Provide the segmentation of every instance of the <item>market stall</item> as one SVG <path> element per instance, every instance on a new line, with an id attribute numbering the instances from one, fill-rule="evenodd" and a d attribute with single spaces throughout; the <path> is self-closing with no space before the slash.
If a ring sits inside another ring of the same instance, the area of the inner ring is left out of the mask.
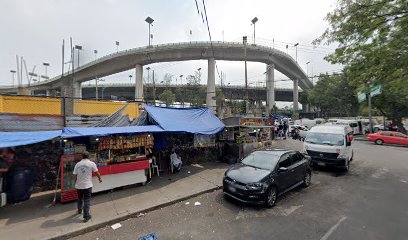
<path id="1" fill-rule="evenodd" d="M 231 117 L 222 120 L 226 126 L 221 136 L 220 141 L 224 143 L 224 156 L 226 161 L 230 163 L 236 162 L 255 150 L 256 149 L 271 146 L 272 142 L 272 135 L 274 127 L 270 121 L 266 121 L 262 118 L 254 117 Z"/>
<path id="2" fill-rule="evenodd" d="M 61 157 L 60 167 L 61 175 L 61 202 L 71 201 L 77 199 L 77 193 L 75 189 L 75 181 L 73 173 L 74 166 L 81 158 L 81 153 L 87 150 L 90 154 L 90 160 L 95 162 L 98 166 L 98 170 L 103 179 L 102 183 L 97 182 L 96 178 L 91 179 L 94 182 L 93 193 L 109 190 L 119 187 L 146 182 L 147 178 L 146 174 L 150 171 L 150 163 L 146 156 L 151 154 L 154 143 L 154 136 L 150 133 L 141 133 L 134 130 L 140 127 L 131 127 L 134 131 L 130 132 L 122 133 L 122 128 L 116 128 L 105 129 L 107 128 L 86 129 L 81 134 L 71 132 L 70 131 L 82 131 L 77 129 L 64 129 L 65 133 L 69 132 L 70 134 L 65 134 L 65 137 L 70 136 L 72 137 L 64 140 L 64 153 Z M 143 131 L 160 132 L 160 128 L 155 126 L 150 129 L 139 129 Z M 94 136 L 102 134 L 114 134 L 109 136 Z M 111 131 L 113 129 L 119 131 Z M 93 130 L 98 132 L 92 132 Z"/>

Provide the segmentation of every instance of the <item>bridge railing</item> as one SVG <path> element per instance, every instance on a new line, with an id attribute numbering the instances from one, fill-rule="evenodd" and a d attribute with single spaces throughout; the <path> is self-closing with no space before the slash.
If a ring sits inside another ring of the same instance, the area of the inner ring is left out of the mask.
<path id="1" fill-rule="evenodd" d="M 158 48 L 165 49 L 178 49 L 182 47 L 188 46 L 199 47 L 207 47 L 212 44 L 214 46 L 220 47 L 239 46 L 243 46 L 243 43 L 239 42 L 231 42 L 215 41 L 211 42 L 207 41 L 194 41 L 190 42 L 184 42 L 174 43 L 160 44 L 149 46 L 138 47 L 108 54 L 74 69 L 74 73 L 83 69 L 118 56 L 125 55 L 131 53 L 135 53 L 147 50 L 154 50 Z M 248 44 L 246 48 L 256 48 L 260 50 L 272 51 L 276 54 L 286 57 L 295 64 L 298 65 L 300 70 L 301 70 L 300 66 L 296 62 L 291 56 L 278 49 L 267 46 L 260 45 L 254 44 Z M 43 85 L 52 82 L 61 78 L 61 75 L 55 77 L 38 83 L 34 83 L 29 86 L 34 86 Z M 71 74 L 71 71 L 64 72 L 64 76 Z M 29 87 L 27 85 L 22 87 Z"/>

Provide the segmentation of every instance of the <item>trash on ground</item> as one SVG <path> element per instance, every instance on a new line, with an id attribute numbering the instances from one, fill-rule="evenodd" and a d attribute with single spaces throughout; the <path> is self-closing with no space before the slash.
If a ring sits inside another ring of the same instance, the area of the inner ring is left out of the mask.
<path id="1" fill-rule="evenodd" d="M 139 240 L 158 240 L 158 239 L 155 233 L 152 233 L 139 237 Z"/>
<path id="2" fill-rule="evenodd" d="M 192 173 L 190 172 L 192 171 L 188 171 L 188 174 Z"/>
<path id="3" fill-rule="evenodd" d="M 117 223 L 112 225 L 111 224 L 111 228 L 114 230 L 118 229 L 119 228 L 123 226 L 119 223 Z"/>
<path id="4" fill-rule="evenodd" d="M 139 213 L 137 216 L 138 218 L 144 216 L 146 214 L 143 213 Z"/>
<path id="5" fill-rule="evenodd" d="M 185 205 L 189 205 L 190 203 L 191 202 L 186 202 Z"/>
<path id="6" fill-rule="evenodd" d="M 200 206 L 202 204 L 199 202 L 195 202 L 194 206 L 195 205 L 196 206 Z"/>

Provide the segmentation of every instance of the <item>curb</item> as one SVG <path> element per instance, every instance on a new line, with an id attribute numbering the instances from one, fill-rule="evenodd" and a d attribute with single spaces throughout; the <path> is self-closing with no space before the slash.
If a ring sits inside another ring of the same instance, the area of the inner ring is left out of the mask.
<path id="1" fill-rule="evenodd" d="M 132 218 L 137 217 L 137 214 L 150 212 L 157 209 L 171 205 L 175 203 L 183 201 L 197 196 L 217 190 L 221 189 L 223 187 L 217 185 L 217 186 L 207 189 L 197 193 L 193 194 L 161 204 L 148 208 L 142 210 L 137 212 L 129 213 L 128 215 L 122 216 L 107 220 L 107 221 L 90 226 L 83 229 L 76 230 L 71 232 L 56 236 L 48 238 L 45 239 L 49 240 L 64 239 L 68 239 L 87 233 L 91 232 L 96 230 L 113 224 L 122 221 Z"/>

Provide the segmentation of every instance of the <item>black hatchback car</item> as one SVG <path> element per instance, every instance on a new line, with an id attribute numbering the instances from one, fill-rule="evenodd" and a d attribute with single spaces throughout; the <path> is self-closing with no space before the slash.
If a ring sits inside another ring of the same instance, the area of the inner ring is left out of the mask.
<path id="1" fill-rule="evenodd" d="M 226 171 L 223 180 L 223 191 L 226 196 L 233 198 L 242 202 L 260 204 L 264 204 L 268 207 L 272 207 L 275 203 L 278 196 L 300 185 L 307 187 L 311 184 L 311 161 L 310 157 L 297 151 L 276 149 L 274 150 L 260 150 L 252 153 Z"/>

